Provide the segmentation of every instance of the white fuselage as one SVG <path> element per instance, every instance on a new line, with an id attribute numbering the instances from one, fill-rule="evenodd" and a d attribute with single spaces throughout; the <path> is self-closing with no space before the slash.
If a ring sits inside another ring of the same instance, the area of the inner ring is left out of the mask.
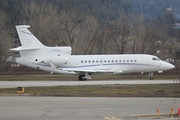
<path id="1" fill-rule="evenodd" d="M 50 58 L 40 57 L 39 58 L 35 57 L 30 59 L 21 57 L 16 59 L 16 62 L 23 65 L 38 69 L 56 73 L 63 73 L 76 74 L 80 74 L 77 72 L 71 72 L 74 70 L 68 70 L 69 68 L 72 69 L 83 69 L 86 73 L 86 70 L 90 72 L 92 70 L 113 70 L 108 72 L 111 72 L 109 73 L 119 74 L 137 72 L 147 72 L 162 71 L 174 68 L 174 66 L 157 58 L 157 57 L 152 55 L 134 54 L 128 54 L 124 55 L 79 55 L 59 56 Z M 50 60 L 56 67 L 57 68 L 53 68 L 50 64 L 46 62 L 41 62 L 46 59 Z M 64 61 L 60 63 L 61 59 L 64 59 Z M 60 69 L 64 67 L 64 70 Z"/>

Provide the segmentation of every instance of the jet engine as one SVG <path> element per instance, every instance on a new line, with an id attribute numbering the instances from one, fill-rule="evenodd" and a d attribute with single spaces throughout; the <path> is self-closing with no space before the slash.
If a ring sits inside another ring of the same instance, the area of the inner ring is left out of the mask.
<path id="1" fill-rule="evenodd" d="M 48 58 L 40 62 L 43 63 L 49 64 L 51 62 L 56 65 L 60 65 L 67 64 L 68 58 L 65 56 L 58 56 L 54 57 Z"/>

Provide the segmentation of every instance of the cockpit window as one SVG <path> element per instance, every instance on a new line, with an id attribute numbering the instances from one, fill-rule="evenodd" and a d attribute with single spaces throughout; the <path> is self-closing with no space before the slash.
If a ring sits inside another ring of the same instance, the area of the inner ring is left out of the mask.
<path id="1" fill-rule="evenodd" d="M 156 58 L 152 58 L 153 61 L 157 61 L 157 59 Z"/>
<path id="2" fill-rule="evenodd" d="M 159 58 L 156 59 L 159 61 L 161 61 L 161 59 Z"/>
<path id="3" fill-rule="evenodd" d="M 159 58 L 152 58 L 153 61 L 161 61 L 161 59 Z"/>

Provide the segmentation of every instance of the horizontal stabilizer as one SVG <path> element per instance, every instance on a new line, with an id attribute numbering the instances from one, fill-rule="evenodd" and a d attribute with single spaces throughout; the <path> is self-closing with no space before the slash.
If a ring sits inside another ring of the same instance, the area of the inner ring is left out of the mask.
<path id="1" fill-rule="evenodd" d="M 28 25 L 17 25 L 16 28 L 19 29 L 26 29 L 31 27 Z"/>
<path id="2" fill-rule="evenodd" d="M 39 47 L 18 47 L 16 48 L 11 48 L 10 51 L 18 52 L 18 51 L 31 50 L 36 50 L 41 48 Z"/>

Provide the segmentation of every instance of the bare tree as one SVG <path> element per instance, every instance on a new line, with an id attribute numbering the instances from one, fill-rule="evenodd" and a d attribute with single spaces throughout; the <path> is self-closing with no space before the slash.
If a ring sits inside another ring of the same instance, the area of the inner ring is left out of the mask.
<path id="1" fill-rule="evenodd" d="M 0 10 L 0 14 L 1 12 L 0 17 L 1 22 L 0 29 L 0 63 L 1 69 L 5 68 L 3 67 L 7 58 L 10 54 L 9 52 L 9 48 L 13 47 L 12 46 L 12 42 L 11 40 L 12 40 L 9 29 L 10 28 L 6 27 L 6 23 L 8 22 L 8 16 L 6 15 L 7 14 L 2 11 L 4 10 Z"/>
<path id="2" fill-rule="evenodd" d="M 175 53 L 178 49 L 178 47 L 179 47 L 176 39 L 174 38 L 169 38 L 164 44 L 164 52 L 166 52 L 166 55 L 165 53 L 166 56 L 163 56 L 166 58 L 175 60 L 176 56 Z M 173 61 L 168 61 L 171 62 Z"/>
<path id="3" fill-rule="evenodd" d="M 79 16 L 79 14 L 74 11 L 62 11 L 62 13 L 60 15 L 60 21 L 61 25 L 58 27 L 62 30 L 60 31 L 62 35 L 61 36 L 64 45 L 71 46 L 73 51 L 72 50 L 72 54 L 92 54 L 96 52 L 97 50 L 97 44 L 103 34 L 103 33 L 100 29 L 98 21 L 93 15 L 83 15 Z"/>
<path id="4" fill-rule="evenodd" d="M 60 24 L 59 28 L 61 29 L 62 37 L 63 39 L 62 40 L 64 45 L 71 46 L 73 49 L 72 54 L 78 53 L 77 52 L 77 47 L 78 41 L 77 36 L 79 33 L 81 27 L 82 21 L 82 17 L 78 16 L 80 15 L 74 11 L 65 10 L 60 13 L 60 18 L 59 20 Z"/>
<path id="5" fill-rule="evenodd" d="M 25 17 L 24 22 L 31 25 L 31 30 L 41 41 L 42 42 L 47 45 L 58 45 L 58 44 L 67 46 L 71 46 L 73 49 L 72 54 L 85 54 L 90 53 L 91 55 L 94 46 L 100 38 L 101 35 L 102 37 L 102 32 L 100 31 L 99 24 L 96 19 L 92 16 L 84 15 L 86 16 L 80 16 L 78 15 L 80 14 L 75 11 L 63 10 L 59 13 L 57 13 L 56 8 L 52 7 L 53 6 L 42 3 L 44 4 L 39 5 L 37 1 L 33 0 L 33 1 L 26 2 L 23 4 L 23 8 L 25 13 Z"/>
<path id="6" fill-rule="evenodd" d="M 132 34 L 132 42 L 130 46 L 130 48 L 132 52 L 132 53 L 137 54 L 135 53 L 146 54 L 155 54 L 157 49 L 155 47 L 156 45 L 160 46 L 159 45 L 158 43 L 157 45 L 157 41 L 162 41 L 164 40 L 166 35 L 164 29 L 162 32 L 162 28 L 160 29 L 157 25 L 151 24 L 146 24 L 144 21 L 144 17 L 145 16 L 141 15 L 135 19 L 132 30 L 133 31 Z"/>
<path id="7" fill-rule="evenodd" d="M 132 40 L 129 45 L 129 48 L 130 50 L 133 54 L 142 53 L 141 48 L 143 42 L 145 38 L 146 26 L 144 20 L 144 16 L 142 15 L 135 15 L 135 16 L 133 15 L 134 20 L 131 29 L 132 27 L 131 32 Z"/>
<path id="8" fill-rule="evenodd" d="M 111 26 L 114 26 L 110 29 L 113 31 L 113 36 L 112 36 L 113 38 L 112 39 L 114 43 L 112 47 L 116 52 L 117 53 L 123 54 L 127 52 L 127 48 L 128 42 L 132 41 L 131 40 L 131 36 L 130 38 L 131 32 L 130 34 L 131 30 L 131 27 L 132 23 L 131 18 L 124 13 L 124 11 L 122 11 L 120 15 L 120 18 L 116 20 L 112 23 L 113 25 Z"/>
<path id="9" fill-rule="evenodd" d="M 58 44 L 59 41 L 58 40 L 60 37 L 57 31 L 60 29 L 57 26 L 59 18 L 58 16 L 59 16 L 57 12 L 56 7 L 54 7 L 50 4 L 46 3 L 38 4 L 38 1 L 32 0 L 30 1 L 25 1 L 23 5 L 23 9 L 22 12 L 24 12 L 24 18 L 23 22 L 24 24 L 28 24 L 31 26 L 31 30 L 41 41 L 42 42 L 46 45 L 54 45 Z"/>
<path id="10" fill-rule="evenodd" d="M 80 31 L 78 35 L 78 48 L 80 48 L 79 52 L 81 53 L 79 54 L 94 54 L 98 52 L 98 48 L 102 47 L 102 43 L 99 47 L 99 44 L 98 43 L 102 40 L 102 36 L 104 32 L 100 29 L 99 23 L 97 19 L 92 15 L 89 15 L 85 16 L 85 20 L 84 18 L 81 25 L 79 32 Z"/>

